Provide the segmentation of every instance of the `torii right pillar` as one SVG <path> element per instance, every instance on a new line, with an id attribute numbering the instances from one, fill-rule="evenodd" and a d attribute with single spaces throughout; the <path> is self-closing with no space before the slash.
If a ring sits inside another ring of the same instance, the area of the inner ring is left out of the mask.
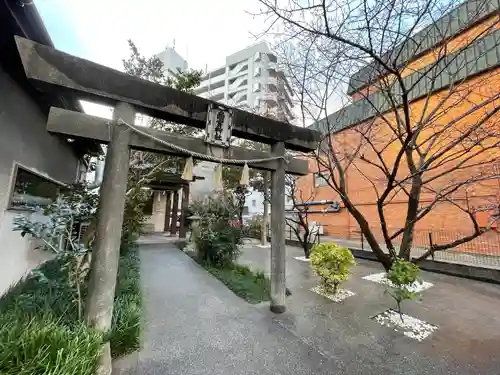
<path id="1" fill-rule="evenodd" d="M 286 260 L 285 233 L 285 160 L 279 159 L 277 169 L 272 172 L 272 178 L 271 187 L 272 191 L 271 204 L 271 301 L 270 310 L 275 313 L 283 313 L 286 309 L 285 305 L 286 291 L 286 268 L 285 264 Z M 271 151 L 274 156 L 285 156 L 285 145 L 282 141 L 271 145 Z"/>

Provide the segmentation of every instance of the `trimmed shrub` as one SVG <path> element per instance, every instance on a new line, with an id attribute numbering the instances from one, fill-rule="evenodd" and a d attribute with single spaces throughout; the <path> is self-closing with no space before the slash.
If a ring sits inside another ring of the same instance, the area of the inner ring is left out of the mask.
<path id="1" fill-rule="evenodd" d="M 237 223 L 238 208 L 234 202 L 231 195 L 221 193 L 214 196 L 209 197 L 204 201 L 193 204 L 192 209 L 200 218 L 197 229 L 193 233 L 195 247 L 200 260 L 203 262 L 207 262 L 215 266 L 222 266 L 231 264 L 240 254 L 239 246 L 242 242 L 241 229 Z"/>
<path id="2" fill-rule="evenodd" d="M 418 295 L 418 293 L 410 291 L 409 288 L 417 283 L 421 282 L 420 276 L 420 269 L 413 263 L 401 258 L 396 258 L 387 274 L 387 279 L 392 283 L 388 291 L 389 295 L 394 298 L 397 304 L 398 311 L 402 319 L 401 303 L 405 300 L 415 299 Z"/>
<path id="3" fill-rule="evenodd" d="M 355 260 L 350 250 L 334 243 L 315 244 L 312 248 L 310 257 L 312 270 L 321 278 L 324 290 L 328 292 L 334 294 L 337 292 L 339 284 L 348 279 L 351 266 L 355 265 Z"/>
<path id="4" fill-rule="evenodd" d="M 102 343 L 100 335 L 82 322 L 69 327 L 49 314 L 25 319 L 17 314 L 10 312 L 8 313 L 0 314 L 0 373 L 7 375 L 66 375 L 71 374 L 94 375 Z"/>

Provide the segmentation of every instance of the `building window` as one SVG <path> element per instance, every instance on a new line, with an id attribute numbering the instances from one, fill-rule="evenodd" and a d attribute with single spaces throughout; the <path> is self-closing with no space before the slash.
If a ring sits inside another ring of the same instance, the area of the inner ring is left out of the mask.
<path id="1" fill-rule="evenodd" d="M 252 202 L 252 207 L 256 207 L 256 199 L 253 199 Z"/>
<path id="2" fill-rule="evenodd" d="M 13 186 L 8 206 L 8 209 L 34 210 L 38 207 L 43 207 L 48 205 L 54 201 L 61 192 L 65 185 L 62 183 L 43 175 L 16 164 L 14 172 L 14 179 Z"/>
<path id="3" fill-rule="evenodd" d="M 314 183 L 314 187 L 321 187 L 328 186 L 328 184 L 329 174 L 324 172 L 317 172 L 313 174 Z"/>

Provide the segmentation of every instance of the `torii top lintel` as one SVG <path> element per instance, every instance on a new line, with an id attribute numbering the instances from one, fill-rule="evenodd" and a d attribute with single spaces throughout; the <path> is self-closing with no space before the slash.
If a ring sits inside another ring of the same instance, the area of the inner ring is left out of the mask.
<path id="1" fill-rule="evenodd" d="M 205 128 L 208 106 L 212 101 L 168 87 L 141 79 L 102 65 L 64 53 L 53 48 L 16 36 L 16 43 L 26 75 L 39 90 L 54 95 L 68 95 L 76 98 L 96 100 L 104 104 L 114 104 L 118 102 L 124 102 L 134 105 L 138 111 L 147 115 L 200 128 Z M 310 129 L 295 126 L 234 108 L 233 109 L 233 136 L 270 144 L 283 141 L 287 149 L 305 152 L 315 150 L 320 139 L 320 133 Z"/>

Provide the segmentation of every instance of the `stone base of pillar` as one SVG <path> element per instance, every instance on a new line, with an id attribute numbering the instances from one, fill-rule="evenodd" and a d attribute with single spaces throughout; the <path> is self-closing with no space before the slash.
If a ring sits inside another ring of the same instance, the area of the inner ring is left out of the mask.
<path id="1" fill-rule="evenodd" d="M 286 306 L 282 305 L 271 305 L 270 307 L 270 311 L 276 314 L 281 314 L 285 312 L 286 310 Z"/>

